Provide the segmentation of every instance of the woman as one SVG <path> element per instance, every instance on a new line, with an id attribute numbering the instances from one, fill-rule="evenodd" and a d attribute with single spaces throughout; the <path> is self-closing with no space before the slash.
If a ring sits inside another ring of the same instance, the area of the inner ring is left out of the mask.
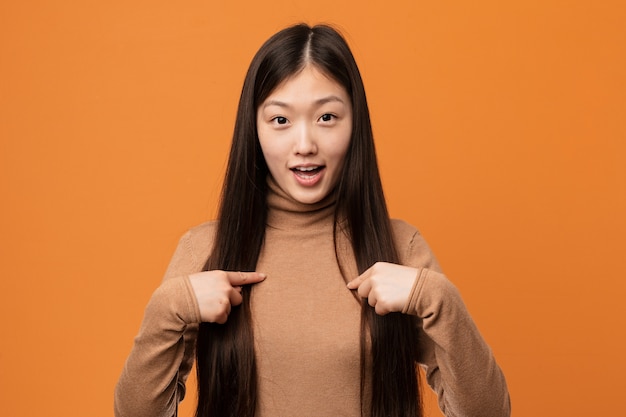
<path id="1" fill-rule="evenodd" d="M 332 27 L 297 25 L 274 34 L 255 55 L 244 82 L 223 190 L 218 220 L 191 229 L 181 240 L 162 283 L 149 301 L 143 322 L 115 391 L 115 409 L 118 416 L 173 416 L 185 394 L 186 379 L 197 354 L 198 396 L 197 416 L 421 416 L 417 365 L 421 364 L 446 416 L 509 416 L 509 399 L 504 377 L 470 317 L 456 289 L 443 274 L 424 240 L 411 225 L 389 219 L 378 171 L 366 97 L 358 68 L 344 39 Z"/>

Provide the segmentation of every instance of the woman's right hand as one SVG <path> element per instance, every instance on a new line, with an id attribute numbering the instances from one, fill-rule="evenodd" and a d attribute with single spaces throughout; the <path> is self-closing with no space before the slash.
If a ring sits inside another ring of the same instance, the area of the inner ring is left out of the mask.
<path id="1" fill-rule="evenodd" d="M 266 278 L 266 274 L 255 272 L 242 272 L 214 270 L 191 274 L 189 277 L 199 308 L 202 322 L 212 322 L 222 324 L 226 322 L 232 306 L 236 306 L 242 303 L 241 286 L 261 282 Z"/>

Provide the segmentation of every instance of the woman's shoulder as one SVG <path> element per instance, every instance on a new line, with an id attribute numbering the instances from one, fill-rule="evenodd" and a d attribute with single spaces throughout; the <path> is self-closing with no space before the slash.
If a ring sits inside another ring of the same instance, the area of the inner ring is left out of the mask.
<path id="1" fill-rule="evenodd" d="M 393 232 L 396 239 L 400 237 L 412 237 L 420 234 L 418 229 L 414 226 L 401 219 L 390 219 L 391 223 Z"/>
<path id="2" fill-rule="evenodd" d="M 405 249 L 410 249 L 413 245 L 417 239 L 424 240 L 420 232 L 416 227 L 409 223 L 403 220 L 399 219 L 391 219 L 391 224 L 395 242 L 397 248 L 401 251 Z"/>
<path id="3" fill-rule="evenodd" d="M 205 238 L 208 236 L 214 236 L 217 226 L 217 220 L 210 220 L 194 226 L 188 229 L 186 235 L 196 238 Z"/>
<path id="4" fill-rule="evenodd" d="M 436 270 L 440 270 L 439 265 L 427 242 L 425 240 L 418 229 L 414 226 L 401 219 L 391 219 L 392 229 L 397 250 L 400 257 L 400 262 L 405 265 L 416 267 L 421 267 L 432 268 Z"/>
<path id="5" fill-rule="evenodd" d="M 197 225 L 190 228 L 187 231 L 181 238 L 180 243 L 188 245 L 189 247 L 194 253 L 207 251 L 207 256 L 214 240 L 217 228 L 217 221 L 211 220 Z"/>
<path id="6" fill-rule="evenodd" d="M 187 230 L 179 240 L 177 247 L 168 267 L 165 278 L 182 275 L 185 275 L 202 270 L 203 267 L 212 249 L 216 228 L 216 221 L 209 221 L 193 227 Z"/>

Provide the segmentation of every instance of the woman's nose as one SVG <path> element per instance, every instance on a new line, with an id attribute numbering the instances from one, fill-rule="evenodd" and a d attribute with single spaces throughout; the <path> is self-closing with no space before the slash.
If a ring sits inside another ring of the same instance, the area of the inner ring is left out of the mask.
<path id="1" fill-rule="evenodd" d="M 314 135 L 313 129 L 310 127 L 303 124 L 298 130 L 297 128 L 294 147 L 294 152 L 297 154 L 304 155 L 315 154 L 317 151 L 317 147 Z"/>

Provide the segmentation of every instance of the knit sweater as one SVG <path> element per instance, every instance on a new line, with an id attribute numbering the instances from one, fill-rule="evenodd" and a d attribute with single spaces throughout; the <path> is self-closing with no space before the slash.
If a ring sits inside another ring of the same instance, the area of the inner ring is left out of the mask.
<path id="1" fill-rule="evenodd" d="M 253 287 L 251 299 L 256 358 L 259 378 L 257 417 L 320 416 L 360 417 L 360 305 L 346 285 L 337 260 L 349 280 L 359 275 L 347 239 L 338 239 L 337 254 L 333 240 L 334 204 L 332 195 L 314 205 L 299 204 L 270 183 L 268 220 L 265 239 L 256 270 L 267 274 L 268 278 Z M 403 312 L 417 316 L 421 325 L 419 361 L 426 373 L 428 383 L 438 395 L 440 407 L 447 417 L 475 416 L 496 417 L 510 416 L 509 397 L 504 377 L 489 348 L 482 338 L 455 287 L 442 273 L 428 246 L 417 230 L 405 222 L 394 220 L 392 226 L 401 264 L 417 268 L 416 280 Z M 201 270 L 210 253 L 215 232 L 215 222 L 208 222 L 192 229 L 181 238 L 162 283 L 153 294 L 146 308 L 142 324 L 115 390 L 115 415 L 119 417 L 168 417 L 176 415 L 177 404 L 185 396 L 185 382 L 192 366 L 200 312 L 187 275 Z"/>

